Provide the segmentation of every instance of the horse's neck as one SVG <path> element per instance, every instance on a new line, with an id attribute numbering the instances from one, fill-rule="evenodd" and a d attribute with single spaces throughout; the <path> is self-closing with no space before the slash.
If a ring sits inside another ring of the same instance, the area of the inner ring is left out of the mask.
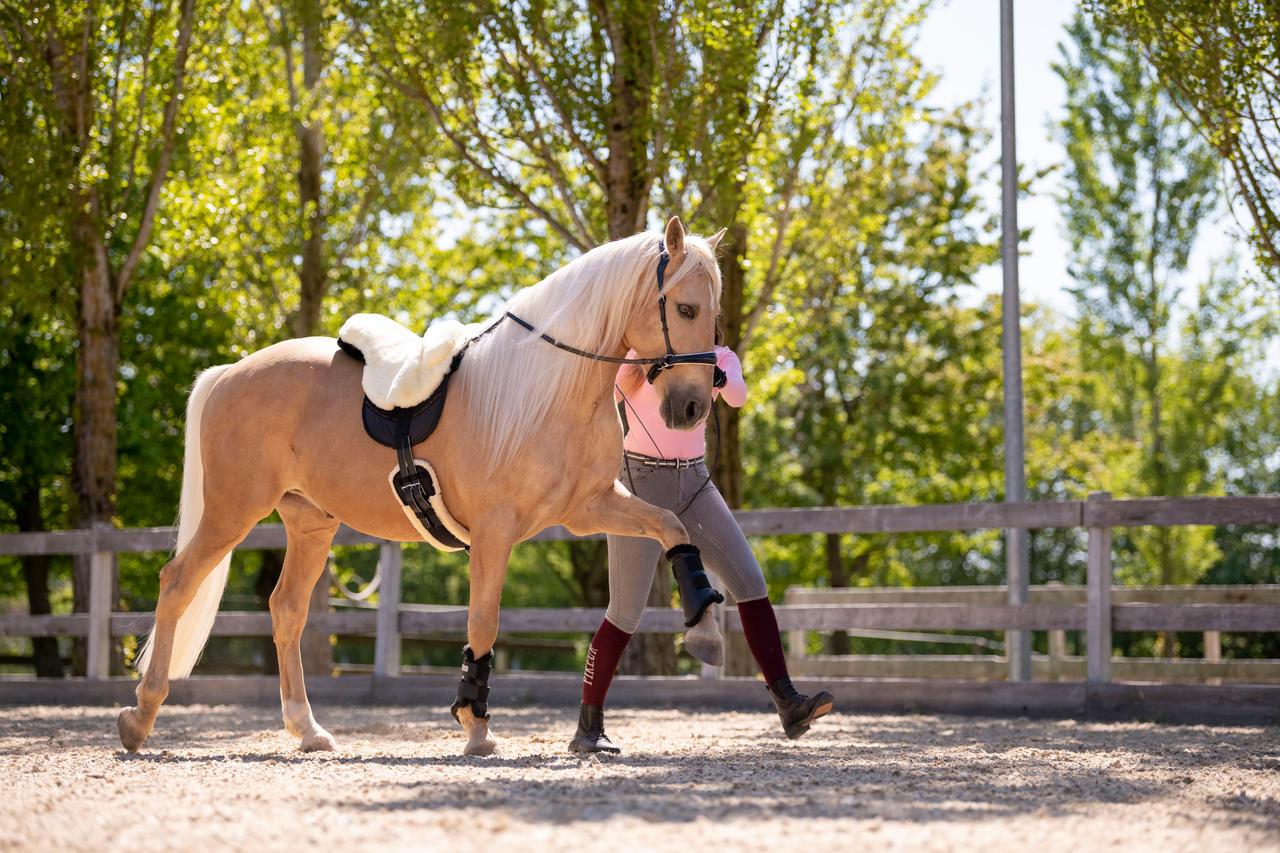
<path id="1" fill-rule="evenodd" d="M 560 350 L 539 339 L 509 320 L 463 360 L 459 389 L 465 401 L 464 408 L 474 419 L 466 429 L 475 455 L 492 459 L 497 467 L 510 463 L 521 447 L 528 447 L 537 433 L 547 429 L 564 429 L 586 441 L 591 441 L 581 430 L 595 430 L 602 413 L 612 408 L 612 392 L 617 366 L 608 362 L 594 361 Z"/>

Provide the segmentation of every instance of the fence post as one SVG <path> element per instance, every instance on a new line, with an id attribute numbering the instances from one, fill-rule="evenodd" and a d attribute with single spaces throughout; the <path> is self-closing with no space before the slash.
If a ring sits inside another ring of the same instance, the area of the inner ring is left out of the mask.
<path id="1" fill-rule="evenodd" d="M 1058 629 L 1047 631 L 1048 659 L 1048 680 L 1054 682 L 1063 680 L 1066 654 L 1066 631 Z M 1060 588 L 1064 586 L 1060 580 L 1046 581 L 1045 588 Z"/>
<path id="2" fill-rule="evenodd" d="M 374 671 L 376 676 L 396 676 L 400 675 L 401 655 L 401 635 L 399 627 L 399 614 L 401 599 L 402 546 L 400 542 L 385 542 L 380 547 L 381 581 L 376 618 L 375 651 Z"/>
<path id="3" fill-rule="evenodd" d="M 788 630 L 787 634 L 788 646 L 787 656 L 798 661 L 806 656 L 807 648 L 807 633 L 803 630 Z M 790 587 L 784 595 L 784 604 L 791 604 L 795 603 Z"/>
<path id="4" fill-rule="evenodd" d="M 89 621 L 87 640 L 86 676 L 90 679 L 104 679 L 109 677 L 111 640 L 110 635 L 110 620 L 112 608 L 112 570 L 114 553 L 107 551 L 97 550 L 99 533 L 113 529 L 109 523 L 98 521 L 93 524 L 94 550 L 90 556 Z"/>
<path id="5" fill-rule="evenodd" d="M 1218 662 L 1222 661 L 1221 646 L 1221 631 L 1204 631 L 1203 636 L 1204 651 L 1203 660 L 1211 662 Z M 1222 677 L 1210 677 L 1205 680 L 1206 684 L 1217 685 L 1222 684 Z"/>
<path id="6" fill-rule="evenodd" d="M 1086 632 L 1087 666 L 1087 681 L 1091 683 L 1108 683 L 1111 679 L 1112 628 L 1111 609 L 1112 563 L 1111 528 L 1104 523 L 1088 527 L 1087 603 Z M 1090 492 L 1087 503 L 1095 508 L 1111 498 L 1109 491 Z"/>

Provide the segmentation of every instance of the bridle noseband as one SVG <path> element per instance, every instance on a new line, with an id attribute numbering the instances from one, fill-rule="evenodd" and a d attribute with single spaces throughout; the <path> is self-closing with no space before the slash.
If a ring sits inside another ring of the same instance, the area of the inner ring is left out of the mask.
<path id="1" fill-rule="evenodd" d="M 671 256 L 666 251 L 664 241 L 659 240 L 660 255 L 656 273 L 659 295 L 658 304 L 667 353 L 663 356 L 640 358 L 620 358 L 591 353 L 563 343 L 544 333 L 538 334 L 542 340 L 558 348 L 584 358 L 616 364 L 632 364 L 651 365 L 645 376 L 651 385 L 663 371 L 683 364 L 698 364 L 715 366 L 717 362 L 716 352 L 711 351 L 683 354 L 675 354 L 670 340 L 666 309 L 666 295 L 663 291 L 665 271 Z M 528 331 L 536 331 L 534 326 L 507 310 L 504 315 Z"/>

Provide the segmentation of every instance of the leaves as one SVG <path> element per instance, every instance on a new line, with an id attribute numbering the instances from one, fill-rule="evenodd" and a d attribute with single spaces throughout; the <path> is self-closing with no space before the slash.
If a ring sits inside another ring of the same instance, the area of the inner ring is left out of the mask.
<path id="1" fill-rule="evenodd" d="M 1091 0 L 1087 5 L 1095 25 L 1107 34 L 1124 38 L 1140 53 L 1170 97 L 1225 165 L 1237 198 L 1243 203 L 1253 224 L 1252 239 L 1259 266 L 1268 271 L 1273 285 L 1280 279 L 1280 140 L 1274 120 L 1280 112 L 1280 12 L 1274 2 L 1231 3 L 1211 2 L 1154 2 L 1150 0 Z"/>

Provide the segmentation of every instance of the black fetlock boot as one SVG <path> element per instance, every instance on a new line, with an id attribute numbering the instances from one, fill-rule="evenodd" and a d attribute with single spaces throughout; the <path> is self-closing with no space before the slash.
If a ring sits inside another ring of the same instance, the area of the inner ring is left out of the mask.
<path id="1" fill-rule="evenodd" d="M 700 621 L 706 609 L 715 603 L 722 603 L 725 597 L 712 587 L 701 560 L 699 549 L 690 543 L 675 546 L 666 552 L 676 579 L 686 627 L 692 627 Z"/>
<path id="2" fill-rule="evenodd" d="M 801 693 L 794 687 L 790 678 L 784 676 L 767 687 L 777 709 L 787 737 L 791 739 L 797 739 L 808 731 L 812 722 L 830 712 L 834 702 L 832 694 L 824 690 L 811 697 Z"/>
<path id="3" fill-rule="evenodd" d="M 604 731 L 602 706 L 582 703 L 580 707 L 580 715 L 576 733 L 569 746 L 569 751 L 575 753 L 602 753 L 620 754 L 621 750 L 613 745 Z"/>

